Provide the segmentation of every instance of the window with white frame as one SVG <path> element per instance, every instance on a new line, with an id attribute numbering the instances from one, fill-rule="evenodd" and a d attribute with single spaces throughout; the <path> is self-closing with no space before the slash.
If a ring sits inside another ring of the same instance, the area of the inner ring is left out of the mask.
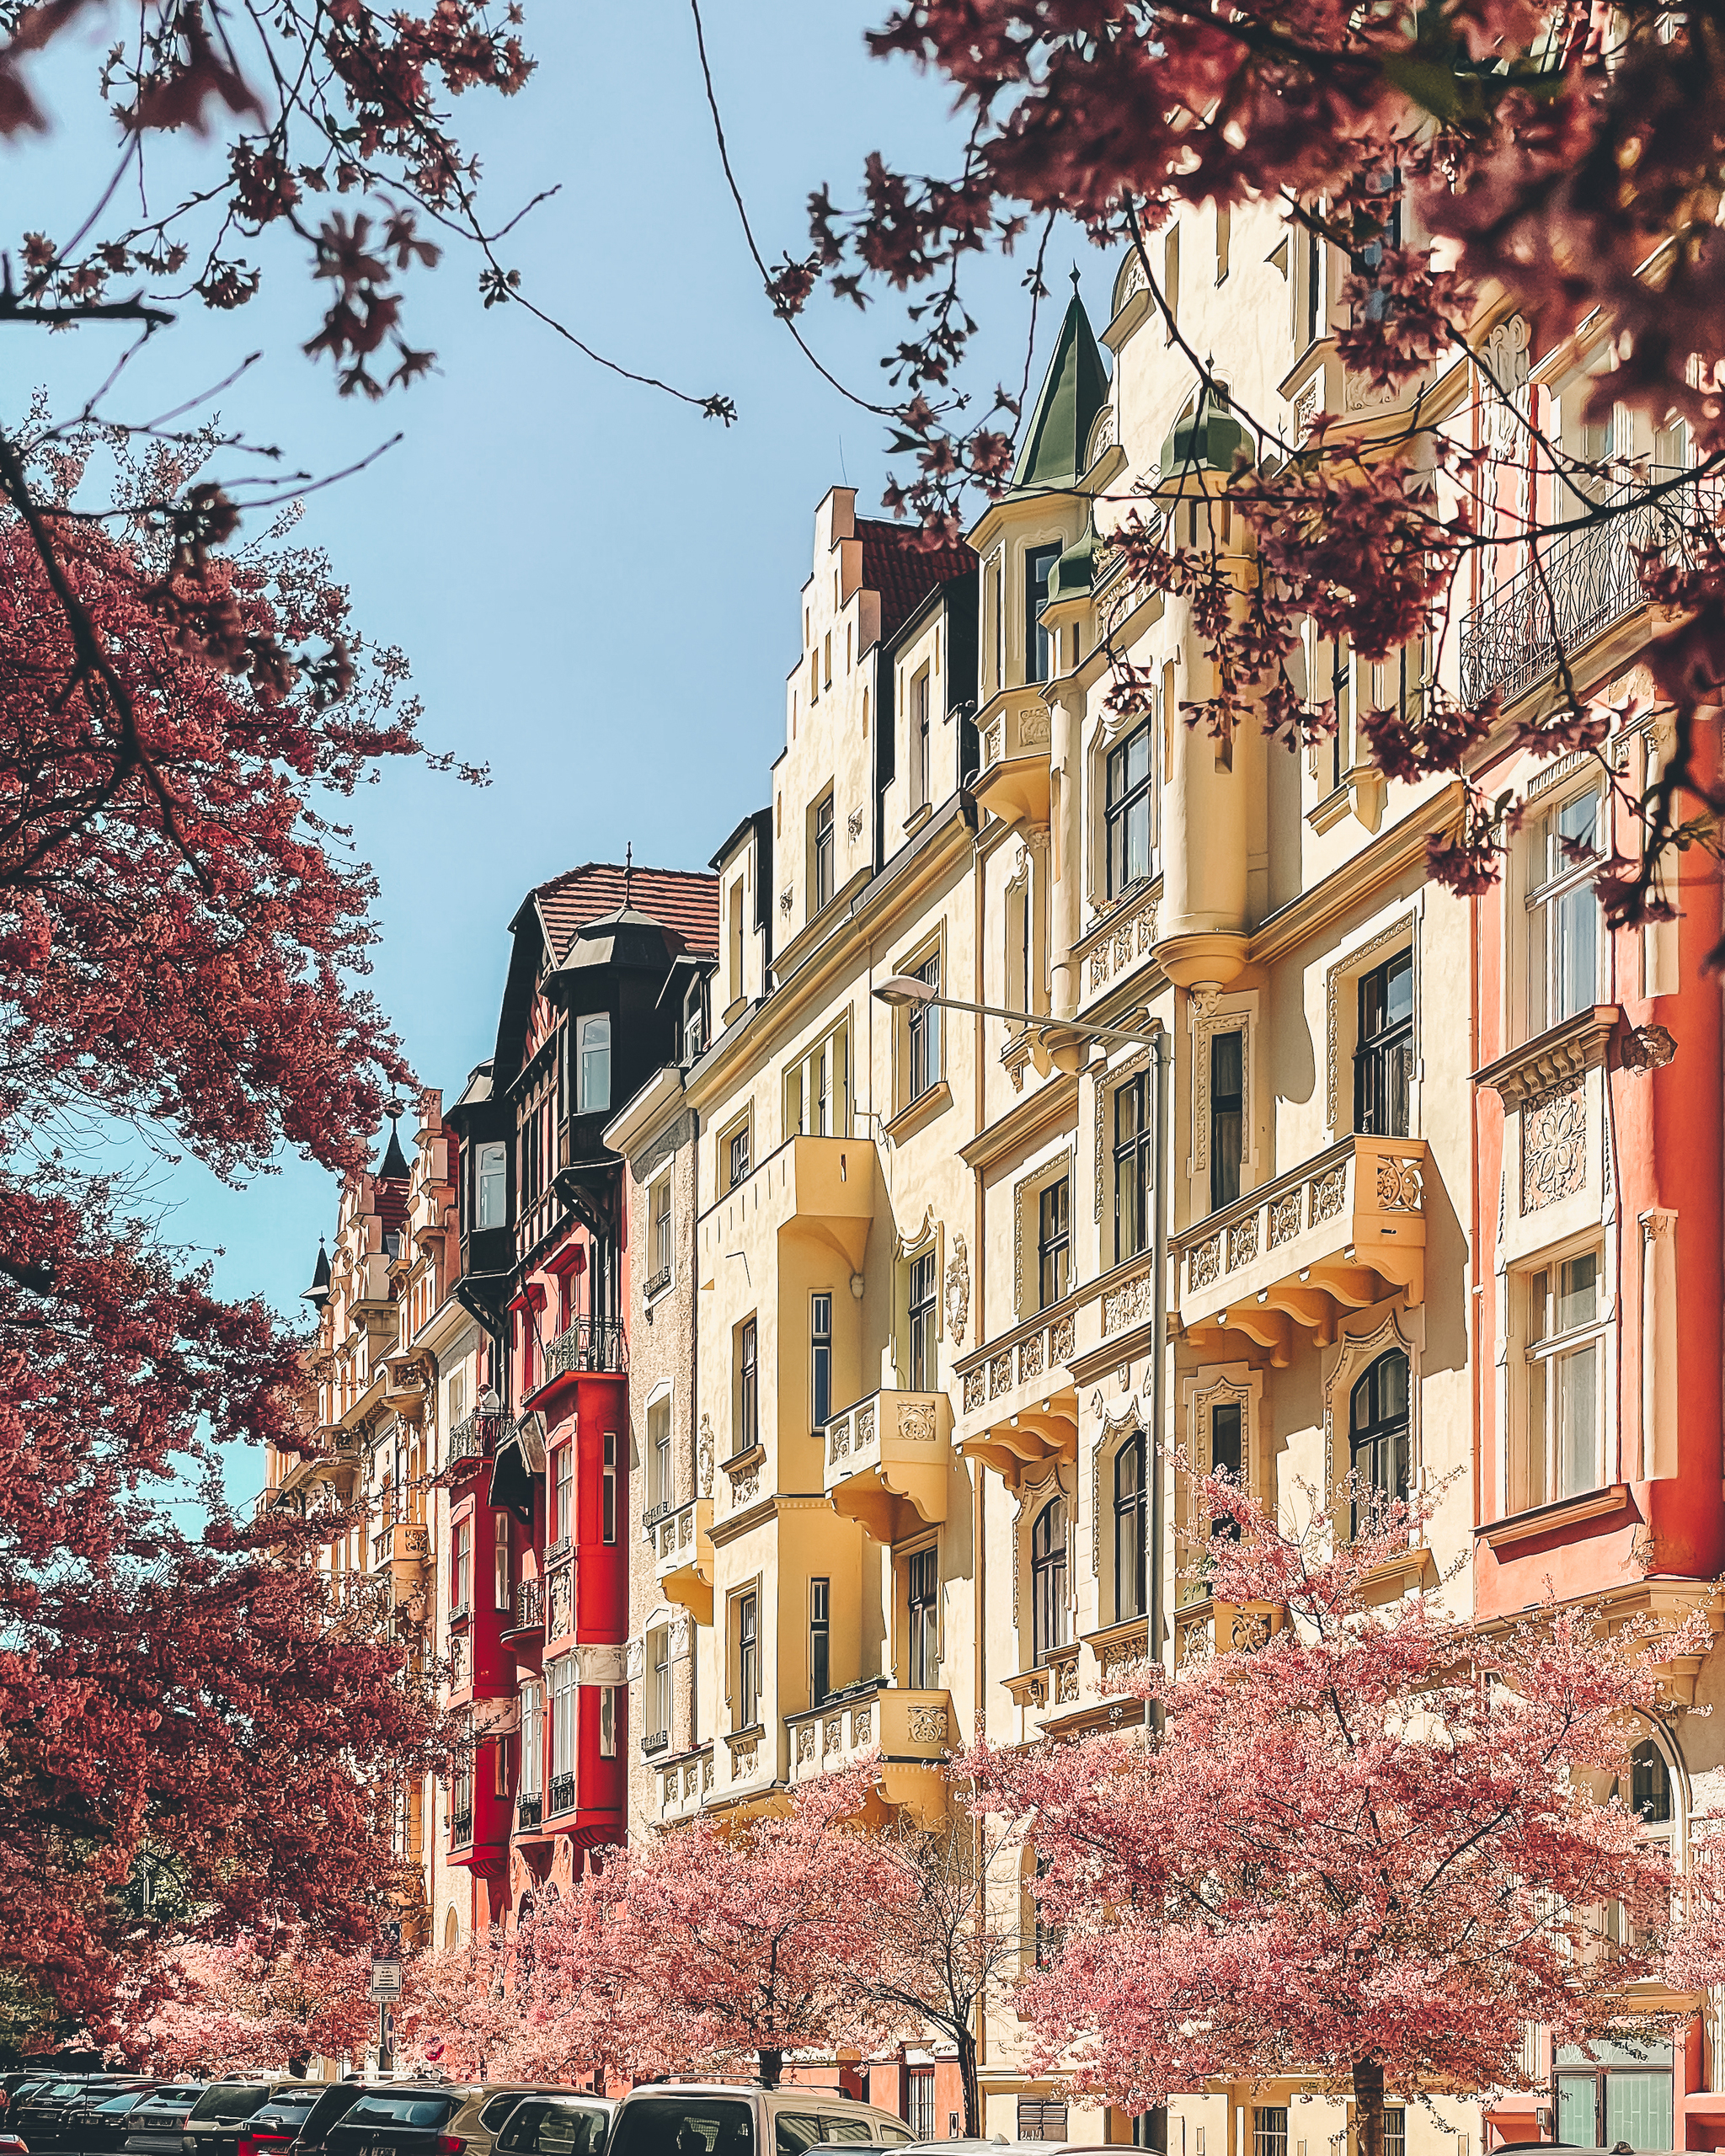
<path id="1" fill-rule="evenodd" d="M 467 1612 L 471 1604 L 473 1531 L 472 1518 L 467 1518 L 457 1522 L 453 1532 L 453 1562 L 451 1569 L 451 1612 Z"/>
<path id="2" fill-rule="evenodd" d="M 750 1171 L 751 1135 L 750 1118 L 746 1114 L 721 1136 L 718 1141 L 721 1192 L 734 1189 L 746 1180 Z"/>
<path id="3" fill-rule="evenodd" d="M 601 1758 L 615 1758 L 617 1753 L 618 1720 L 618 1686 L 603 1685 L 599 1688 L 598 1754 Z"/>
<path id="4" fill-rule="evenodd" d="M 1547 809 L 1535 825 L 1528 867 L 1526 975 L 1528 1033 L 1534 1036 L 1593 1006 L 1599 997 L 1602 948 L 1600 910 L 1594 879 L 1599 869 L 1604 835 L 1599 791 L 1591 787 Z"/>
<path id="5" fill-rule="evenodd" d="M 1606 1319 L 1600 1251 L 1593 1247 L 1530 1267 L 1519 1277 L 1525 1313 L 1525 1405 L 1521 1506 L 1527 1509 L 1595 1490 L 1604 1483 L 1603 1418 Z"/>
<path id="6" fill-rule="evenodd" d="M 507 1145 L 499 1143 L 485 1143 L 476 1148 L 475 1193 L 475 1226 L 480 1232 L 507 1226 Z"/>
<path id="7" fill-rule="evenodd" d="M 752 1588 L 734 1598 L 732 1644 L 734 1677 L 733 1694 L 734 1727 L 740 1729 L 753 1726 L 759 1716 L 761 1685 L 760 1594 Z"/>
<path id="8" fill-rule="evenodd" d="M 497 1611 L 508 1612 L 512 1609 L 512 1556 L 510 1516 L 506 1510 L 500 1508 L 494 1515 L 493 1540 L 494 1606 Z"/>
<path id="9" fill-rule="evenodd" d="M 542 1795 L 544 1768 L 545 1707 L 543 1682 L 535 1679 L 524 1684 L 521 1695 L 521 1749 L 519 1791 L 524 1796 Z"/>
<path id="10" fill-rule="evenodd" d="M 648 1735 L 668 1735 L 670 1723 L 671 1691 L 670 1631 L 667 1626 L 654 1627 L 648 1635 L 646 1660 L 648 1679 L 648 1694 L 646 1703 L 646 1727 Z"/>
<path id="11" fill-rule="evenodd" d="M 649 1403 L 647 1413 L 648 1447 L 648 1495 L 649 1508 L 655 1513 L 668 1508 L 674 1499 L 671 1458 L 671 1399 L 668 1393 Z"/>
<path id="12" fill-rule="evenodd" d="M 667 1171 L 651 1187 L 651 1235 L 654 1272 L 649 1284 L 649 1292 L 657 1292 L 670 1284 L 673 1268 L 673 1193 L 671 1175 Z"/>
<path id="13" fill-rule="evenodd" d="M 572 1439 L 554 1449 L 552 1455 L 553 1470 L 552 1528 L 553 1542 L 564 1542 L 571 1538 L 574 1530 L 574 1445 Z"/>
<path id="14" fill-rule="evenodd" d="M 617 1435 L 608 1432 L 602 1439 L 601 1484 L 601 1540 L 606 1545 L 615 1545 L 617 1540 L 620 1462 Z"/>
<path id="15" fill-rule="evenodd" d="M 921 808 L 930 802 L 932 785 L 931 685 L 929 670 L 925 666 L 914 678 L 910 687 L 908 717 L 912 811 Z"/>
<path id="16" fill-rule="evenodd" d="M 847 1136 L 849 1132 L 848 1026 L 840 1026 L 787 1068 L 784 1077 L 784 1135 Z"/>
<path id="17" fill-rule="evenodd" d="M 607 1110 L 611 1104 L 611 1019 L 606 1013 L 594 1013 L 580 1017 L 577 1022 L 578 1113 L 584 1114 Z"/>
<path id="18" fill-rule="evenodd" d="M 574 1775 L 575 1770 L 579 1689 L 578 1667 L 574 1656 L 567 1656 L 553 1662 L 550 1673 L 551 1769 L 553 1778 Z"/>
<path id="19" fill-rule="evenodd" d="M 937 1004 L 919 1002 L 910 1006 L 906 1017 L 907 1039 L 905 1105 L 911 1104 L 939 1083 L 942 1078 L 942 1013 Z M 909 970 L 938 995 L 941 988 L 940 956 L 937 952 Z"/>

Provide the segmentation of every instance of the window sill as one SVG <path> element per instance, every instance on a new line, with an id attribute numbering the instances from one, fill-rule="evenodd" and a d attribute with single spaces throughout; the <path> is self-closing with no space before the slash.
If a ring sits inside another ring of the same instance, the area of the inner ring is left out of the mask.
<path id="1" fill-rule="evenodd" d="M 644 1291 L 644 1308 L 649 1309 L 670 1292 L 674 1283 L 673 1271 L 668 1267 L 649 1280 Z"/>
<path id="2" fill-rule="evenodd" d="M 921 1129 L 952 1104 L 949 1083 L 944 1078 L 928 1088 L 900 1110 L 884 1127 L 884 1135 L 896 1145 Z"/>
<path id="3" fill-rule="evenodd" d="M 1477 1526 L 1474 1534 L 1495 1550 L 1508 1548 L 1618 1513 L 1628 1512 L 1629 1485 L 1621 1482 Z"/>
<path id="4" fill-rule="evenodd" d="M 924 803 L 906 819 L 902 827 L 904 833 L 908 836 L 920 830 L 931 820 L 933 814 L 933 803 Z"/>
<path id="5" fill-rule="evenodd" d="M 734 1477 L 765 1461 L 766 1454 L 764 1444 L 758 1442 L 725 1458 L 721 1464 L 725 1472 Z"/>
<path id="6" fill-rule="evenodd" d="M 1497 1091 L 1507 1111 L 1519 1108 L 1530 1096 L 1546 1091 L 1605 1060 L 1608 1045 L 1623 1015 L 1618 1006 L 1603 1004 L 1589 1007 L 1530 1038 L 1504 1056 L 1472 1074 L 1474 1082 Z"/>

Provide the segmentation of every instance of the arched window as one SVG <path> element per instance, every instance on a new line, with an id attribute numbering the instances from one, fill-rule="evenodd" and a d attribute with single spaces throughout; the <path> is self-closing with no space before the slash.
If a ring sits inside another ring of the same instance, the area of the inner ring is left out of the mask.
<path id="1" fill-rule="evenodd" d="M 1145 1436 L 1140 1431 L 1126 1438 L 1117 1452 L 1114 1465 L 1114 1551 L 1115 1620 L 1119 1623 L 1144 1614 L 1146 1609 L 1146 1487 Z"/>
<path id="2" fill-rule="evenodd" d="M 1673 1816 L 1673 1790 L 1669 1767 L 1658 1745 L 1649 1737 L 1636 1748 L 1632 1755 L 1632 1799 L 1633 1812 L 1648 1825 L 1669 1824 Z"/>
<path id="3" fill-rule="evenodd" d="M 1353 1529 L 1359 1532 L 1361 1496 L 1367 1492 L 1381 1502 L 1406 1497 L 1410 1481 L 1409 1368 L 1406 1354 L 1394 1348 L 1378 1358 L 1354 1385 L 1350 1401 L 1350 1465 L 1357 1479 Z"/>
<path id="4" fill-rule="evenodd" d="M 1044 1507 L 1033 1524 L 1032 1534 L 1033 1641 L 1034 1668 L 1045 1664 L 1051 1652 L 1065 1644 L 1067 1609 L 1066 1509 L 1064 1497 L 1056 1496 Z"/>

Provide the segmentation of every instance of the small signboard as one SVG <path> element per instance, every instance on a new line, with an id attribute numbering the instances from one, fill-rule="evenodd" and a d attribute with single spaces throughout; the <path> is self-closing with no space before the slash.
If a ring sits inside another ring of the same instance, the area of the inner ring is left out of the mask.
<path id="1" fill-rule="evenodd" d="M 370 1966 L 369 1998 L 374 2001 L 391 2000 L 400 1998 L 402 1992 L 402 1964 L 399 1958 L 373 1957 Z"/>

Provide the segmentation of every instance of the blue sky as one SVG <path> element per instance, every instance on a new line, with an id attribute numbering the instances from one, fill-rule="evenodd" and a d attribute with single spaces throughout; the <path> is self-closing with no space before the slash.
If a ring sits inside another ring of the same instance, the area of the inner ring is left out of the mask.
<path id="1" fill-rule="evenodd" d="M 880 425 L 821 382 L 764 304 L 719 168 L 683 0 L 528 0 L 526 35 L 539 71 L 514 101 L 470 96 L 456 109 L 462 141 L 479 155 L 494 221 L 546 186 L 560 189 L 505 243 L 536 300 L 611 356 L 693 389 L 732 394 L 741 416 L 729 430 L 597 369 L 518 309 L 480 307 L 476 262 L 458 250 L 409 280 L 407 335 L 439 354 L 435 376 L 376 406 L 337 397 L 328 369 L 300 355 L 320 311 L 297 253 L 271 250 L 261 298 L 232 316 L 193 315 L 144 356 L 126 408 L 163 407 L 221 379 L 255 349 L 266 355 L 218 404 L 222 416 L 314 472 L 341 468 L 402 429 L 404 439 L 362 473 L 311 497 L 300 535 L 327 549 L 366 634 L 408 652 L 430 744 L 491 766 L 490 787 L 396 771 L 352 805 L 358 847 L 382 883 L 373 990 L 397 1023 L 420 1076 L 452 1097 L 493 1038 L 511 915 L 529 886 L 590 857 L 699 867 L 742 814 L 766 798 L 767 766 L 782 744 L 782 678 L 794 661 L 814 506 L 829 485 L 847 481 L 873 514 L 887 472 Z M 955 164 L 955 136 L 942 87 L 903 64 L 868 59 L 862 32 L 884 17 L 887 0 L 708 0 L 707 38 L 733 155 L 764 252 L 801 251 L 811 187 L 852 200 L 868 151 L 930 171 Z M 336 1204 L 329 1177 L 287 1159 L 278 1173 L 235 1193 L 189 1166 L 160 1182 L 174 1238 L 215 1252 L 218 1289 L 294 1309 Z M 4 148 L 8 232 L 39 226 L 63 237 L 112 154 L 88 88 L 100 35 L 41 79 L 57 128 L 46 145 Z M 109 331 L 27 343 L 10 330 L 7 403 L 14 417 L 39 382 L 61 413 L 81 401 L 115 356 Z M 1022 262 L 984 264 L 969 282 L 982 328 L 969 383 L 987 403 L 996 380 L 1018 381 L 1028 312 Z M 821 355 L 866 395 L 878 396 L 898 318 L 885 298 L 866 315 L 819 300 L 807 319 Z M 1111 261 L 1065 236 L 1049 259 L 1060 302 L 1076 251 L 1093 320 L 1103 321 Z M 163 162 L 207 176 L 221 147 L 185 141 Z M 261 1481 L 260 1463 L 242 1456 L 229 1470 L 237 1499 Z M 1042 309 L 1039 370 L 1060 308 Z"/>

